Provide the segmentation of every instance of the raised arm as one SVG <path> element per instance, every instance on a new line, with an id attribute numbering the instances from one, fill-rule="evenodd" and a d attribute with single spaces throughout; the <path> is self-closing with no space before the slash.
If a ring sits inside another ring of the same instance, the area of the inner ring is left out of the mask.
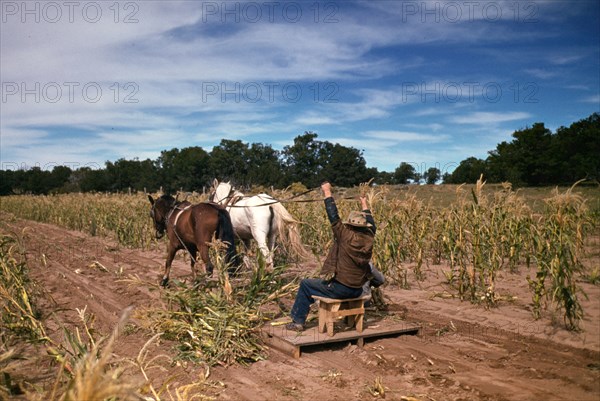
<path id="1" fill-rule="evenodd" d="M 326 181 L 321 184 L 321 188 L 324 198 L 325 206 L 328 218 L 331 224 L 333 224 L 340 220 L 339 214 L 334 200 L 332 194 L 331 184 Z"/>
<path id="2" fill-rule="evenodd" d="M 376 227 L 374 219 L 370 210 L 367 202 L 367 198 L 363 196 L 359 196 L 359 200 L 361 204 L 361 211 L 366 214 L 365 215 L 367 222 L 371 224 L 373 233 L 377 232 L 376 231 Z"/>

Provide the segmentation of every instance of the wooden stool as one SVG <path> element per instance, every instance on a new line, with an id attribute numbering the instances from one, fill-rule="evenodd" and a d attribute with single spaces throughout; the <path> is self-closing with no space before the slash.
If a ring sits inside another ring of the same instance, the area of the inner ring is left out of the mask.
<path id="1" fill-rule="evenodd" d="M 347 319 L 347 324 L 351 327 L 355 326 L 358 332 L 363 332 L 364 308 L 364 302 L 370 299 L 370 296 L 363 296 L 358 298 L 346 299 L 335 299 L 313 295 L 312 298 L 319 301 L 319 306 L 318 327 L 320 334 L 326 331 L 330 337 L 334 335 L 334 323 L 337 318 L 345 316 Z"/>

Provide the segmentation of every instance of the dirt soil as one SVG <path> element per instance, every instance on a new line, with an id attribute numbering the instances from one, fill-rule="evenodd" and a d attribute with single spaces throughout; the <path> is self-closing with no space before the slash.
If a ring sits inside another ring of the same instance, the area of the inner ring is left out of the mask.
<path id="1" fill-rule="evenodd" d="M 424 282 L 413 281 L 408 291 L 389 284 L 383 289 L 392 311 L 407 321 L 422 324 L 419 335 L 407 335 L 366 341 L 363 349 L 350 342 L 304 349 L 299 360 L 273 349 L 269 350 L 269 359 L 246 366 L 212 367 L 210 373 L 207 394 L 221 400 L 355 400 L 384 398 L 374 392 L 375 382 L 382 383 L 387 400 L 417 399 L 422 400 L 600 400 L 600 286 L 581 283 L 588 297 L 583 303 L 585 314 L 582 333 L 565 331 L 562 317 L 548 310 L 542 320 L 533 320 L 530 308 L 530 295 L 524 276 L 535 272 L 505 273 L 498 279 L 498 292 L 505 297 L 491 310 L 452 298 L 441 271 L 445 266 L 429 266 Z M 112 240 L 95 237 L 45 224 L 19 220 L 3 213 L 0 232 L 18 234 L 26 248 L 30 274 L 47 292 L 38 301 L 51 337 L 60 340 L 62 333 L 57 321 L 69 326 L 79 324 L 76 308 L 84 308 L 95 317 L 93 325 L 100 334 L 109 334 L 126 307 L 147 307 L 160 303 L 160 290 L 150 285 L 134 285 L 122 279 L 135 274 L 145 282 L 158 283 L 165 255 L 163 250 L 145 251 L 121 248 Z M 157 388 L 169 377 L 173 377 L 171 388 L 198 380 L 207 372 L 203 366 L 164 364 L 163 369 L 149 372 Z M 114 352 L 121 358 L 134 358 L 151 336 L 147 331 L 137 328 L 133 318 Z M 22 362 L 19 374 L 38 384 L 52 380 L 55 375 L 46 373 L 51 366 L 41 358 Z M 191 270 L 180 255 L 174 263 L 172 278 L 189 278 Z M 177 353 L 167 340 L 151 344 L 152 353 L 173 356 Z"/>

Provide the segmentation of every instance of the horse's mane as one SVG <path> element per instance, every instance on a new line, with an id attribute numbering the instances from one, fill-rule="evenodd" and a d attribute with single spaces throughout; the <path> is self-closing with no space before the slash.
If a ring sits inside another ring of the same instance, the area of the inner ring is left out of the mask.
<path id="1" fill-rule="evenodd" d="M 175 201 L 176 199 L 172 196 L 168 194 L 161 195 L 159 199 L 161 199 L 169 203 L 171 203 Z"/>

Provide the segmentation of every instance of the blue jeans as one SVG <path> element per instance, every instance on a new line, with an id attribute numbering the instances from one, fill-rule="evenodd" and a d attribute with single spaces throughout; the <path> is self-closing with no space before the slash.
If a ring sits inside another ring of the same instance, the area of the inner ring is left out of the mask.
<path id="1" fill-rule="evenodd" d="M 311 295 L 314 295 L 337 299 L 356 298 L 361 296 L 362 292 L 362 288 L 356 288 L 348 287 L 334 280 L 329 281 L 313 278 L 315 279 L 303 279 L 300 283 L 299 289 L 293 306 L 291 312 L 292 319 L 295 323 L 304 324 L 306 320 L 311 305 L 314 301 Z"/>

